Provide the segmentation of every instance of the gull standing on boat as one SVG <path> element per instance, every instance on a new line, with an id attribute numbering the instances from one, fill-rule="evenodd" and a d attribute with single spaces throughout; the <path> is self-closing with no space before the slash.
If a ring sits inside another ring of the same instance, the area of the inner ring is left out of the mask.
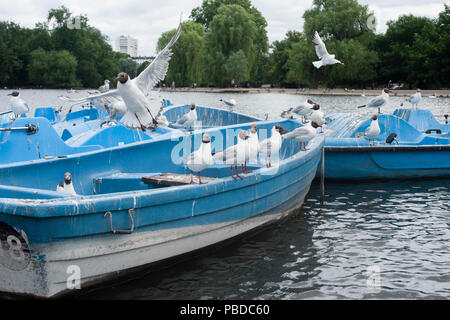
<path id="1" fill-rule="evenodd" d="M 163 107 L 161 107 L 159 112 L 156 118 L 158 122 L 158 124 L 163 126 L 167 127 L 169 126 L 169 122 L 167 118 L 163 113 Z"/>
<path id="2" fill-rule="evenodd" d="M 153 89 L 156 84 L 164 79 L 167 73 L 172 54 L 171 47 L 176 43 L 180 36 L 181 32 L 181 21 L 174 36 L 162 51 L 156 57 L 150 65 L 137 77 L 132 80 L 126 72 L 121 72 L 115 80 L 118 81 L 117 90 L 111 90 L 107 92 L 89 96 L 81 99 L 70 99 L 66 97 L 59 97 L 63 100 L 73 102 L 79 102 L 87 100 L 94 100 L 107 97 L 118 97 L 122 98 L 126 105 L 127 111 L 121 120 L 124 126 L 135 129 L 139 128 L 144 131 L 148 128 L 157 126 L 159 122 L 153 117 L 152 110 L 155 115 L 160 108 L 151 107 L 149 101 L 146 97 Z"/>
<path id="3" fill-rule="evenodd" d="M 127 112 L 127 108 L 125 102 L 121 99 L 114 102 L 110 105 L 105 105 L 105 109 L 106 109 L 109 115 L 111 120 L 119 120 Z"/>
<path id="4" fill-rule="evenodd" d="M 206 169 L 214 164 L 214 159 L 212 155 L 211 142 L 211 138 L 208 134 L 204 134 L 202 138 L 202 143 L 198 150 L 192 153 L 185 159 L 185 163 L 187 167 L 191 170 L 191 179 L 190 183 L 193 184 L 194 182 L 193 175 L 194 171 L 198 173 L 199 184 L 203 184 L 201 180 L 200 172 Z"/>
<path id="5" fill-rule="evenodd" d="M 287 110 L 282 112 L 280 116 L 281 118 L 286 119 L 294 119 L 294 117 L 292 113 L 293 109 L 294 108 L 291 108 Z"/>
<path id="6" fill-rule="evenodd" d="M 304 124 L 306 121 L 305 117 L 312 113 L 312 110 L 315 104 L 311 99 L 307 99 L 301 104 L 293 109 L 292 112 L 302 117 L 303 121 Z"/>
<path id="7" fill-rule="evenodd" d="M 189 113 L 185 114 L 182 118 L 177 121 L 176 124 L 182 125 L 187 129 L 193 129 L 198 118 L 197 115 L 196 106 L 195 104 L 191 104 Z"/>
<path id="8" fill-rule="evenodd" d="M 416 93 L 410 96 L 408 100 L 413 106 L 417 111 L 418 104 L 421 102 L 422 98 L 421 91 L 420 89 L 417 89 Z"/>
<path id="9" fill-rule="evenodd" d="M 381 131 L 378 121 L 378 117 L 379 116 L 375 115 L 372 117 L 372 121 L 370 125 L 366 130 L 364 134 L 364 136 L 368 138 L 369 140 L 369 145 L 375 146 L 375 138 L 379 135 Z M 373 142 L 373 144 L 370 143 L 371 139 Z"/>
<path id="10" fill-rule="evenodd" d="M 250 164 L 253 163 L 257 163 L 258 157 L 258 155 L 260 151 L 260 145 L 257 125 L 253 124 L 250 129 L 250 133 L 248 141 L 248 151 L 246 154 L 246 160 L 244 168 L 243 172 L 247 173 L 251 173 L 250 172 L 247 168 L 247 160 Z"/>
<path id="11" fill-rule="evenodd" d="M 281 148 L 282 144 L 282 135 L 288 132 L 279 125 L 275 125 L 271 131 L 271 137 L 265 140 L 260 143 L 260 154 L 265 155 L 266 164 L 267 168 L 272 167 L 271 160 L 272 156 L 278 154 Z"/>
<path id="12" fill-rule="evenodd" d="M 24 114 L 28 113 L 30 110 L 28 105 L 24 100 L 19 97 L 19 91 L 15 91 L 10 94 L 7 96 L 11 96 L 10 103 L 10 108 L 11 110 L 14 114 L 15 118 L 19 118 Z"/>
<path id="13" fill-rule="evenodd" d="M 109 91 L 110 89 L 110 80 L 105 80 L 104 85 L 100 86 L 98 90 L 101 92 L 99 93 L 104 93 Z"/>
<path id="14" fill-rule="evenodd" d="M 64 178 L 65 179 L 61 180 L 56 189 L 57 192 L 61 193 L 65 193 L 71 195 L 77 195 L 75 191 L 73 186 L 71 174 L 68 171 L 66 174 L 65 172 Z"/>
<path id="15" fill-rule="evenodd" d="M 316 122 L 312 121 L 302 127 L 300 127 L 290 132 L 283 136 L 284 139 L 293 139 L 299 142 L 300 142 L 300 150 L 303 151 L 307 151 L 308 149 L 306 147 L 307 143 L 313 139 L 317 134 L 317 128 L 320 127 Z"/>
<path id="16" fill-rule="evenodd" d="M 243 166 L 245 163 L 248 156 L 249 150 L 248 145 L 249 133 L 245 130 L 241 130 L 238 136 L 238 141 L 236 145 L 230 147 L 223 151 L 219 152 L 214 155 L 214 159 L 223 163 L 230 166 L 231 173 L 231 177 L 235 180 L 239 179 L 237 178 L 243 179 L 243 177 L 239 175 L 238 166 Z M 234 176 L 233 171 L 233 166 L 235 167 L 236 177 Z"/>
<path id="17" fill-rule="evenodd" d="M 318 69 L 319 69 L 323 66 L 337 64 L 343 64 L 342 62 L 336 59 L 334 54 L 329 54 L 325 45 L 320 36 L 318 32 L 316 30 L 313 42 L 315 46 L 316 53 L 320 61 L 316 61 L 312 64 Z"/>
<path id="18" fill-rule="evenodd" d="M 373 108 L 378 108 L 378 114 L 382 113 L 381 112 L 381 107 L 386 106 L 389 102 L 389 94 L 390 90 L 386 88 L 382 90 L 382 94 L 374 98 L 366 105 L 359 106 L 358 108 L 362 108 L 366 107 Z"/>
<path id="19" fill-rule="evenodd" d="M 322 129 L 322 126 L 327 124 L 326 122 L 325 115 L 321 110 L 321 109 L 320 105 L 316 104 L 315 104 L 312 109 L 313 110 L 309 118 L 311 119 L 309 120 L 316 122 L 319 126 Z M 323 130 L 321 130 L 322 133 Z"/>

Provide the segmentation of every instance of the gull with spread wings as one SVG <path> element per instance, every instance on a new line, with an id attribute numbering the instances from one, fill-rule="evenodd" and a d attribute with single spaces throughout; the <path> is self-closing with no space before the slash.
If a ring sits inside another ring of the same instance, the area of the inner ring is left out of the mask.
<path id="1" fill-rule="evenodd" d="M 180 36 L 181 32 L 181 21 L 174 36 L 162 51 L 157 56 L 151 64 L 137 77 L 132 80 L 126 72 L 121 72 L 115 80 L 118 81 L 116 90 L 111 90 L 107 92 L 90 96 L 80 99 L 72 99 L 65 97 L 60 97 L 61 100 L 73 102 L 90 101 L 106 98 L 121 98 L 126 104 L 127 110 L 121 120 L 124 125 L 130 128 L 139 128 L 144 131 L 150 127 L 155 127 L 159 124 L 152 114 L 150 103 L 146 96 L 149 94 L 157 83 L 165 78 L 168 70 L 169 64 L 172 54 L 171 47 L 176 43 Z M 157 110 L 153 110 L 156 115 L 160 107 L 159 105 Z"/>
<path id="2" fill-rule="evenodd" d="M 315 46 L 316 53 L 320 61 L 316 61 L 312 64 L 318 69 L 319 69 L 323 66 L 337 64 L 343 64 L 342 62 L 336 59 L 334 54 L 329 54 L 325 45 L 320 36 L 318 32 L 316 30 L 313 42 Z"/>

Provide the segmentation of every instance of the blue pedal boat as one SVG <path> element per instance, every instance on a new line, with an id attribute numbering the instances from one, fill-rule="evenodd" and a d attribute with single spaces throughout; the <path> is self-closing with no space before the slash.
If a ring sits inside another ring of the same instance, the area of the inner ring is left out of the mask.
<path id="1" fill-rule="evenodd" d="M 67 114 L 64 121 L 53 121 L 54 117 L 53 108 L 42 108 L 35 111 L 38 117 L 22 118 L 17 119 L 13 123 L 9 122 L 3 124 L 2 128 L 11 127 L 11 131 L 0 131 L 0 164 L 44 160 L 113 147 L 150 140 L 157 140 L 170 138 L 172 134 L 179 134 L 185 130 L 181 126 L 173 125 L 169 127 L 159 126 L 156 130 L 138 131 L 126 128 L 115 121 L 111 121 L 107 115 L 96 108 L 89 108 Z M 197 110 L 200 129 L 259 121 L 259 119 L 225 110 L 198 106 Z M 165 115 L 170 122 L 175 122 L 190 110 L 188 105 L 168 107 L 165 111 Z"/>
<path id="2" fill-rule="evenodd" d="M 336 114 L 328 117 L 327 136 L 325 146 L 325 178 L 330 179 L 349 180 L 422 178 L 429 177 L 433 178 L 450 176 L 450 138 L 444 135 L 439 135 L 434 132 L 421 132 L 403 119 L 394 115 L 379 115 L 378 119 L 381 131 L 380 135 L 376 139 L 376 146 L 370 146 L 368 140 L 362 137 L 372 121 L 359 115 L 349 114 Z"/>
<path id="3" fill-rule="evenodd" d="M 170 185 L 154 182 L 167 174 L 188 177 L 189 172 L 180 159 L 201 144 L 202 131 L 191 134 L 181 133 L 168 139 L 150 140 L 70 155 L 66 157 L 0 165 L 0 292 L 44 297 L 52 297 L 68 293 L 78 285 L 85 288 L 131 270 L 202 249 L 279 221 L 301 207 L 313 181 L 321 158 L 325 138 L 320 134 L 310 143 L 308 152 L 300 151 L 299 143 L 292 140 L 284 140 L 277 165 L 269 169 L 259 163 L 248 167 L 254 171 L 238 181 L 231 179 L 229 166 L 215 165 L 202 172 L 202 180 L 207 179 L 207 184 Z M 212 137 L 212 149 L 218 151 L 235 143 L 240 130 L 251 128 L 249 123 L 203 130 Z M 70 196 L 55 192 L 56 183 L 69 171 L 78 196 Z M 267 132 L 277 123 L 287 130 L 294 130 L 301 123 L 291 120 L 257 122 L 260 133 Z"/>
<path id="4" fill-rule="evenodd" d="M 450 136 L 450 125 L 448 122 L 448 114 L 447 117 L 447 123 L 441 123 L 437 121 L 435 116 L 433 115 L 431 111 L 427 110 L 417 109 L 419 110 L 407 109 L 396 109 L 393 114 L 409 123 L 412 126 L 421 132 L 428 134 L 434 134 L 446 136 Z"/>

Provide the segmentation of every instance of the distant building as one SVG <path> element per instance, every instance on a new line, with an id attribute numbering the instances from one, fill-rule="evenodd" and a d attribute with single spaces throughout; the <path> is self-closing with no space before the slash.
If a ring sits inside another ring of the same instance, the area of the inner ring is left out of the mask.
<path id="1" fill-rule="evenodd" d="M 137 57 L 138 55 L 138 40 L 130 36 L 124 36 L 122 35 L 117 38 L 116 37 L 115 46 L 115 50 L 122 53 L 129 55 L 131 57 Z"/>

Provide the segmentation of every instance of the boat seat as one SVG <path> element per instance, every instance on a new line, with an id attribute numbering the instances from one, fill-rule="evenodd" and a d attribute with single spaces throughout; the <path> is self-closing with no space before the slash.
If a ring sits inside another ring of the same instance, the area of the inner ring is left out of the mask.
<path id="1" fill-rule="evenodd" d="M 20 187 L 12 186 L 0 185 L 0 192 L 1 198 L 24 199 L 48 199 L 63 198 L 71 196 L 68 194 L 61 193 L 54 191 L 39 189 Z"/>
<path id="2" fill-rule="evenodd" d="M 158 176 L 162 173 L 126 173 L 118 172 L 113 174 L 96 178 L 93 179 L 94 194 L 104 194 L 121 192 L 134 191 L 144 190 L 149 189 L 153 189 L 154 187 L 147 184 L 142 181 L 142 177 L 149 177 Z"/>

